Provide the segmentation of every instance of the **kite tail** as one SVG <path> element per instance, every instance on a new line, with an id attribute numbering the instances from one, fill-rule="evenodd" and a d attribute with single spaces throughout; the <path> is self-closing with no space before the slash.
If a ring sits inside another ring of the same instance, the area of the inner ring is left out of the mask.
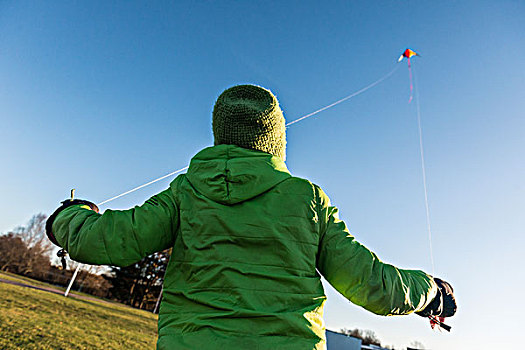
<path id="1" fill-rule="evenodd" d="M 410 103 L 412 101 L 413 97 L 413 85 L 412 72 L 411 67 L 410 58 L 408 58 L 408 68 L 409 72 L 410 88 L 410 95 L 408 103 Z"/>

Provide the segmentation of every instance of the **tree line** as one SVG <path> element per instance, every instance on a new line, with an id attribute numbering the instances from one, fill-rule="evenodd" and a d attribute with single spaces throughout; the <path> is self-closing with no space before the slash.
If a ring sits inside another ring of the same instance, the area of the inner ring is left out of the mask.
<path id="1" fill-rule="evenodd" d="M 171 251 L 167 250 L 150 255 L 139 262 L 126 267 L 111 267 L 83 265 L 71 289 L 99 297 L 114 300 L 138 308 L 153 311 L 161 291 L 165 272 Z M 63 270 L 59 258 L 54 255 L 58 248 L 49 241 L 45 233 L 45 224 L 47 217 L 43 214 L 37 214 L 32 217 L 26 225 L 17 227 L 11 231 L 0 235 L 0 271 L 26 276 L 40 281 L 63 287 L 67 287 L 78 264 L 68 258 L 67 268 Z"/>
<path id="2" fill-rule="evenodd" d="M 385 349 L 395 350 L 395 347 L 392 345 L 387 345 L 385 346 L 381 345 L 381 341 L 375 333 L 374 331 L 370 330 L 363 330 L 355 328 L 356 329 L 345 328 L 340 329 L 340 333 L 356 338 L 361 339 L 363 345 L 372 346 L 376 346 L 380 348 Z M 414 339 L 409 347 L 402 348 L 408 350 L 424 350 L 425 346 L 420 342 Z"/>

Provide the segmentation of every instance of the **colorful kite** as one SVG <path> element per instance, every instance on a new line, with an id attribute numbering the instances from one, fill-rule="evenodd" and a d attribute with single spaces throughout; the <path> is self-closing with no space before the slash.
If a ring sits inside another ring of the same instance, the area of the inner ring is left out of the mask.
<path id="1" fill-rule="evenodd" d="M 411 63 L 410 58 L 414 56 L 420 56 L 419 54 L 412 50 L 408 48 L 405 49 L 405 50 L 399 58 L 397 62 L 401 62 L 405 57 L 407 59 L 409 72 L 410 86 L 410 94 L 409 103 L 410 103 L 413 97 L 413 85 L 412 78 Z"/>

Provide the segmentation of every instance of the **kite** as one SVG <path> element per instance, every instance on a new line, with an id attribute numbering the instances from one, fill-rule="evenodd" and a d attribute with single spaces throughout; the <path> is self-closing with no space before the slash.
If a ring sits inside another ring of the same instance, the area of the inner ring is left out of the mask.
<path id="1" fill-rule="evenodd" d="M 405 58 L 407 59 L 408 65 L 410 84 L 410 93 L 409 104 L 412 100 L 413 96 L 413 87 L 412 78 L 411 63 L 410 58 L 414 56 L 420 56 L 419 54 L 412 50 L 408 48 L 406 48 L 404 52 L 401 55 L 398 60 L 398 62 L 400 62 Z"/>

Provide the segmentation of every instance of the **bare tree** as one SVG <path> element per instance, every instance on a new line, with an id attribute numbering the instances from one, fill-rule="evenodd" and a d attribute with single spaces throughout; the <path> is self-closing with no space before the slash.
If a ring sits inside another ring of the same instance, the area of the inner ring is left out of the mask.
<path id="1" fill-rule="evenodd" d="M 23 258 L 27 253 L 27 249 L 25 244 L 20 237 L 17 236 L 12 233 L 7 233 L 9 234 L 0 236 L 0 270 L 14 273 L 18 274 L 22 268 L 23 262 Z"/>
<path id="2" fill-rule="evenodd" d="M 0 270 L 28 276 L 46 282 L 62 286 L 67 286 L 76 267 L 79 263 L 70 260 L 69 270 L 63 270 L 59 268 L 61 262 L 51 255 L 56 248 L 48 239 L 45 230 L 46 217 L 43 213 L 33 216 L 25 226 L 19 226 L 7 234 L 0 235 Z M 109 271 L 108 267 L 89 265 L 84 265 L 75 284 L 77 289 L 82 290 L 87 293 L 103 297 L 108 295 L 111 284 L 108 279 L 103 273 Z"/>
<path id="3" fill-rule="evenodd" d="M 79 265 L 81 266 L 78 277 L 76 278 L 75 285 L 75 289 L 79 291 L 83 291 L 92 294 L 105 297 L 108 293 L 111 286 L 108 280 L 101 275 L 105 272 L 109 271 L 108 267 L 104 266 L 97 265 L 81 264 L 75 261 L 71 260 L 69 266 L 70 271 L 74 271 Z"/>
<path id="4" fill-rule="evenodd" d="M 424 345 L 424 344 L 419 341 L 415 340 L 410 343 L 410 347 L 407 347 L 407 350 L 422 350 L 426 349 Z"/>
<path id="5" fill-rule="evenodd" d="M 112 277 L 110 278 L 112 285 L 111 291 L 112 297 L 122 302 L 138 308 L 153 310 L 157 301 L 158 297 L 161 292 L 164 276 L 171 252 L 169 249 L 151 255 L 134 264 L 127 267 L 111 267 Z"/>
<path id="6" fill-rule="evenodd" d="M 16 236 L 20 238 L 27 248 L 24 253 L 20 258 L 20 269 L 19 273 L 26 275 L 31 274 L 36 276 L 47 270 L 49 263 L 49 258 L 54 247 L 47 237 L 45 231 L 46 215 L 40 213 L 32 217 L 26 226 L 20 226 L 14 229 L 12 233 Z"/>
<path id="7" fill-rule="evenodd" d="M 367 330 L 351 329 L 344 328 L 340 330 L 342 333 L 362 340 L 363 345 L 374 345 L 381 346 L 381 343 L 379 339 L 374 332 L 370 330 Z"/>

